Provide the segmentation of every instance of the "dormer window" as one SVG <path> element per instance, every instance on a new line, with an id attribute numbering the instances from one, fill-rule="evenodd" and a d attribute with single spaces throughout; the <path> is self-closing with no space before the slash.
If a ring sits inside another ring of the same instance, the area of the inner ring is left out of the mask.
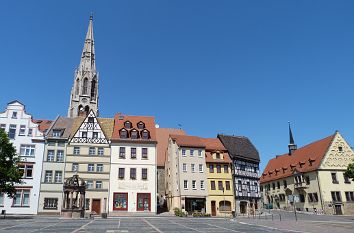
<path id="1" fill-rule="evenodd" d="M 137 125 L 138 129 L 144 129 L 145 128 L 145 124 L 144 123 L 140 121 Z"/>
<path id="2" fill-rule="evenodd" d="M 87 132 L 82 132 L 82 138 L 87 138 Z"/>
<path id="3" fill-rule="evenodd" d="M 63 131 L 54 129 L 52 133 L 52 136 L 55 137 L 61 137 L 62 132 Z"/>
<path id="4" fill-rule="evenodd" d="M 13 112 L 12 113 L 12 118 L 16 119 L 17 117 L 17 112 L 15 111 Z"/>
<path id="5" fill-rule="evenodd" d="M 341 146 L 339 146 L 338 149 L 339 152 L 342 152 L 343 151 L 343 147 Z"/>
<path id="6" fill-rule="evenodd" d="M 138 139 L 138 131 L 134 129 L 131 131 L 131 138 L 134 139 Z"/>
<path id="7" fill-rule="evenodd" d="M 220 159 L 220 153 L 217 152 L 215 156 L 217 158 L 215 159 Z"/>
<path id="8" fill-rule="evenodd" d="M 128 138 L 127 130 L 123 129 L 121 130 L 120 131 L 120 138 L 124 138 L 122 139 Z"/>
<path id="9" fill-rule="evenodd" d="M 143 130 L 141 134 L 142 139 L 149 139 L 150 135 L 149 136 L 149 131 L 147 130 Z"/>
<path id="10" fill-rule="evenodd" d="M 126 121 L 125 123 L 124 121 L 124 127 L 127 129 L 131 129 L 132 127 L 132 123 L 130 121 Z"/>
<path id="11" fill-rule="evenodd" d="M 93 125 L 94 121 L 94 117 L 88 117 L 88 123 L 92 123 Z"/>

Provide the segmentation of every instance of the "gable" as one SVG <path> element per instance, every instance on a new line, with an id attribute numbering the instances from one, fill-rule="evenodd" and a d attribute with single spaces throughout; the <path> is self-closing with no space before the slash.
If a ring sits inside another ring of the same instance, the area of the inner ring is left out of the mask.
<path id="1" fill-rule="evenodd" d="M 108 138 L 105 134 L 97 118 L 92 110 L 91 110 L 87 116 L 82 122 L 81 124 L 76 131 L 70 141 L 72 143 L 83 143 L 102 144 L 106 144 L 110 143 Z"/>
<path id="2" fill-rule="evenodd" d="M 337 132 L 326 154 L 322 160 L 321 164 L 319 168 L 320 169 L 346 169 L 349 163 L 352 163 L 354 156 L 353 150 L 351 149 L 349 145 L 341 135 L 341 134 Z"/>

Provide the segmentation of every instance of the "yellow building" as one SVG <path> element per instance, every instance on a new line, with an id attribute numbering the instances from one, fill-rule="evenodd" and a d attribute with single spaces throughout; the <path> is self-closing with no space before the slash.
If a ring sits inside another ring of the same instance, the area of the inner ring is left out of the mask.
<path id="1" fill-rule="evenodd" d="M 205 151 L 206 160 L 206 164 L 207 170 L 206 172 L 208 184 L 208 195 L 207 199 L 206 212 L 211 214 L 213 216 L 230 216 L 234 210 L 234 197 L 232 177 L 232 171 L 231 166 L 232 162 L 225 148 L 220 141 L 216 138 L 208 138 L 206 139 L 202 139 L 206 147 L 206 153 Z"/>

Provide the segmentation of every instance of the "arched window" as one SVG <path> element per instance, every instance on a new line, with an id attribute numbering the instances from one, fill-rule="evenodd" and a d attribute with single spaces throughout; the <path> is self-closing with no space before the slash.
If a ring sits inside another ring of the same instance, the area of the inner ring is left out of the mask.
<path id="1" fill-rule="evenodd" d="M 231 202 L 229 201 L 220 201 L 219 204 L 219 209 L 220 213 L 222 211 L 231 211 Z"/>
<path id="2" fill-rule="evenodd" d="M 138 132 L 138 131 L 134 129 L 133 129 L 130 134 L 131 139 L 138 139 L 138 135 L 139 137 Z"/>
<path id="3" fill-rule="evenodd" d="M 145 129 L 145 131 L 144 129 L 141 133 L 141 138 L 144 139 L 149 139 L 150 138 L 149 135 L 150 137 L 149 131 Z"/>
<path id="4" fill-rule="evenodd" d="M 80 113 L 84 111 L 84 110 L 82 105 L 79 105 L 77 111 L 78 111 L 77 114 L 79 116 L 82 114 Z"/>
<path id="5" fill-rule="evenodd" d="M 126 139 L 127 137 L 128 139 L 128 134 L 126 129 L 121 129 L 120 132 L 120 138 Z"/>
<path id="6" fill-rule="evenodd" d="M 79 95 L 79 87 L 80 83 L 79 85 L 79 79 L 76 79 L 76 86 L 75 95 Z"/>
<path id="7" fill-rule="evenodd" d="M 132 123 L 130 121 L 126 121 L 125 123 L 124 121 L 124 126 L 127 130 L 128 129 L 132 128 Z"/>
<path id="8" fill-rule="evenodd" d="M 85 110 L 84 108 L 86 115 L 87 116 L 88 115 L 90 110 L 89 106 L 85 106 Z"/>
<path id="9" fill-rule="evenodd" d="M 96 79 L 92 80 L 91 85 L 91 96 L 93 99 L 96 95 L 96 80 L 94 80 Z"/>
<path id="10" fill-rule="evenodd" d="M 86 77 L 83 82 L 83 87 L 82 94 L 86 95 L 88 92 L 88 80 Z"/>
<path id="11" fill-rule="evenodd" d="M 137 125 L 138 129 L 144 129 L 145 128 L 145 124 L 144 123 L 140 121 Z"/>

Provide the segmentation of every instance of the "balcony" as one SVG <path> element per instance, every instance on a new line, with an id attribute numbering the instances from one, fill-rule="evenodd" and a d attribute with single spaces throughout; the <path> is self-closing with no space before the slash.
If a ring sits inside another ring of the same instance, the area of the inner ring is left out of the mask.
<path id="1" fill-rule="evenodd" d="M 307 184 L 304 182 L 299 182 L 294 184 L 295 189 L 305 189 L 309 188 L 309 184 Z"/>

